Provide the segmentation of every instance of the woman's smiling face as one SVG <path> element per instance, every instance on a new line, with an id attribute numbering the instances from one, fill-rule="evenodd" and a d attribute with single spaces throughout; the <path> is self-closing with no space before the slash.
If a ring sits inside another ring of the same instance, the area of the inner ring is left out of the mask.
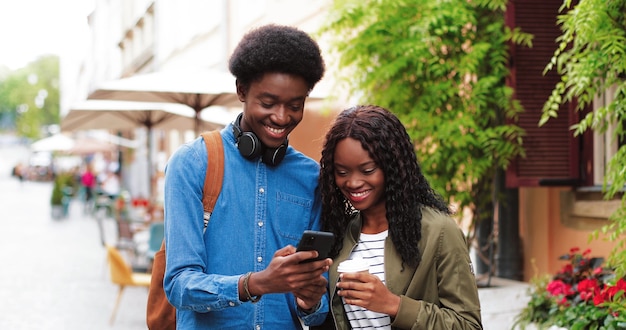
<path id="1" fill-rule="evenodd" d="M 385 180 L 383 171 L 370 156 L 367 150 L 364 149 L 359 141 L 352 138 L 345 138 L 337 143 L 334 153 L 334 176 L 336 184 L 343 194 L 357 210 L 371 212 L 385 206 L 384 194 L 385 190 Z"/>

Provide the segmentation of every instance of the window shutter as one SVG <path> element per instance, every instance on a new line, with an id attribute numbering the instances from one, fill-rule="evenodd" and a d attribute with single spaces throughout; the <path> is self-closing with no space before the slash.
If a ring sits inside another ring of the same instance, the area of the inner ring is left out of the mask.
<path id="1" fill-rule="evenodd" d="M 522 104 L 524 111 L 519 117 L 519 124 L 526 132 L 523 142 L 527 157 L 514 160 L 507 170 L 506 187 L 554 185 L 577 185 L 580 180 L 580 150 L 581 142 L 579 138 L 574 138 L 570 126 L 579 121 L 572 105 L 565 105 L 559 110 L 557 118 L 550 119 L 547 124 L 541 127 L 538 126 L 544 104 L 548 99 L 553 88 L 560 78 L 553 69 L 544 76 L 543 71 L 553 55 L 556 48 L 556 39 L 561 33 L 556 21 L 563 0 L 525 0 L 510 2 L 506 14 L 507 23 L 511 28 L 518 27 L 523 31 L 534 35 L 532 48 L 521 46 L 514 46 L 511 54 L 512 74 L 509 83 L 516 91 L 516 97 Z"/>

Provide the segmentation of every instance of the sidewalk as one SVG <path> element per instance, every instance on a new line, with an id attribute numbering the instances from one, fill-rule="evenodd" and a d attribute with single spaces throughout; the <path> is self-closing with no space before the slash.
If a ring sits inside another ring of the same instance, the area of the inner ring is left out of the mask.
<path id="1" fill-rule="evenodd" d="M 527 295 L 528 283 L 498 278 L 492 278 L 491 282 L 492 287 L 479 289 L 479 295 L 481 303 L 481 310 L 483 326 L 485 330 L 508 330 L 512 328 L 516 316 L 526 305 L 529 300 Z"/>
<path id="2" fill-rule="evenodd" d="M 82 204 L 78 201 L 73 201 L 70 207 L 70 217 L 59 220 L 51 220 L 49 202 L 53 184 L 49 182 L 25 182 L 21 184 L 17 179 L 10 177 L 10 167 L 14 164 L 15 150 L 0 148 L 0 199 L 2 214 L 0 218 L 0 232 L 2 236 L 0 243 L 0 259 L 2 263 L 0 278 L 0 329 L 23 330 L 61 330 L 110 329 L 129 330 L 146 329 L 145 320 L 147 288 L 126 288 L 121 300 L 115 324 L 110 327 L 109 320 L 119 287 L 110 282 L 105 250 L 101 244 L 95 219 L 82 213 Z M 115 223 L 110 219 L 104 222 L 107 239 L 115 239 Z"/>

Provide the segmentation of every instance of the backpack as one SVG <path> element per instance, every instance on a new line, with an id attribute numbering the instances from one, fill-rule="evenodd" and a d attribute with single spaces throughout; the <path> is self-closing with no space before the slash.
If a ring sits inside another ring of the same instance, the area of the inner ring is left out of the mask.
<path id="1" fill-rule="evenodd" d="M 163 284 L 165 268 L 165 240 L 163 240 L 160 250 L 155 254 L 152 269 L 152 276 L 148 294 L 147 307 L 147 325 L 149 330 L 171 330 L 176 329 L 176 309 L 171 305 L 167 299 L 163 288 Z M 201 133 L 207 149 L 208 161 L 205 178 L 203 194 L 204 218 L 204 229 L 207 226 L 209 217 L 212 212 L 221 189 L 223 176 L 224 164 L 224 157 L 222 140 L 219 130 Z"/>

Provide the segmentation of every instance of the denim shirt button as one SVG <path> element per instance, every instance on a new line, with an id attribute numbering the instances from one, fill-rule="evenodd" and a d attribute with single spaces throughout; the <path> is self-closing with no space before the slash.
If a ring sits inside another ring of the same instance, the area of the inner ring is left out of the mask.
<path id="1" fill-rule="evenodd" d="M 264 193 L 264 188 L 260 187 L 262 188 L 259 188 L 259 193 L 262 194 Z"/>
<path id="2" fill-rule="evenodd" d="M 264 225 L 263 221 L 259 221 L 258 224 L 259 227 L 262 227 Z"/>
<path id="3" fill-rule="evenodd" d="M 211 312 L 209 311 L 211 311 L 211 307 L 207 307 L 207 311 Z"/>
<path id="4" fill-rule="evenodd" d="M 229 301 L 229 306 L 234 307 L 235 305 L 235 303 L 231 301 L 230 303 Z"/>
<path id="5" fill-rule="evenodd" d="M 263 258 L 259 256 L 258 258 L 257 256 L 257 262 L 260 262 L 258 263 L 262 262 Z"/>
<path id="6" fill-rule="evenodd" d="M 256 330 L 260 330 L 261 328 L 261 326 L 260 325 L 256 325 L 255 328 Z"/>

